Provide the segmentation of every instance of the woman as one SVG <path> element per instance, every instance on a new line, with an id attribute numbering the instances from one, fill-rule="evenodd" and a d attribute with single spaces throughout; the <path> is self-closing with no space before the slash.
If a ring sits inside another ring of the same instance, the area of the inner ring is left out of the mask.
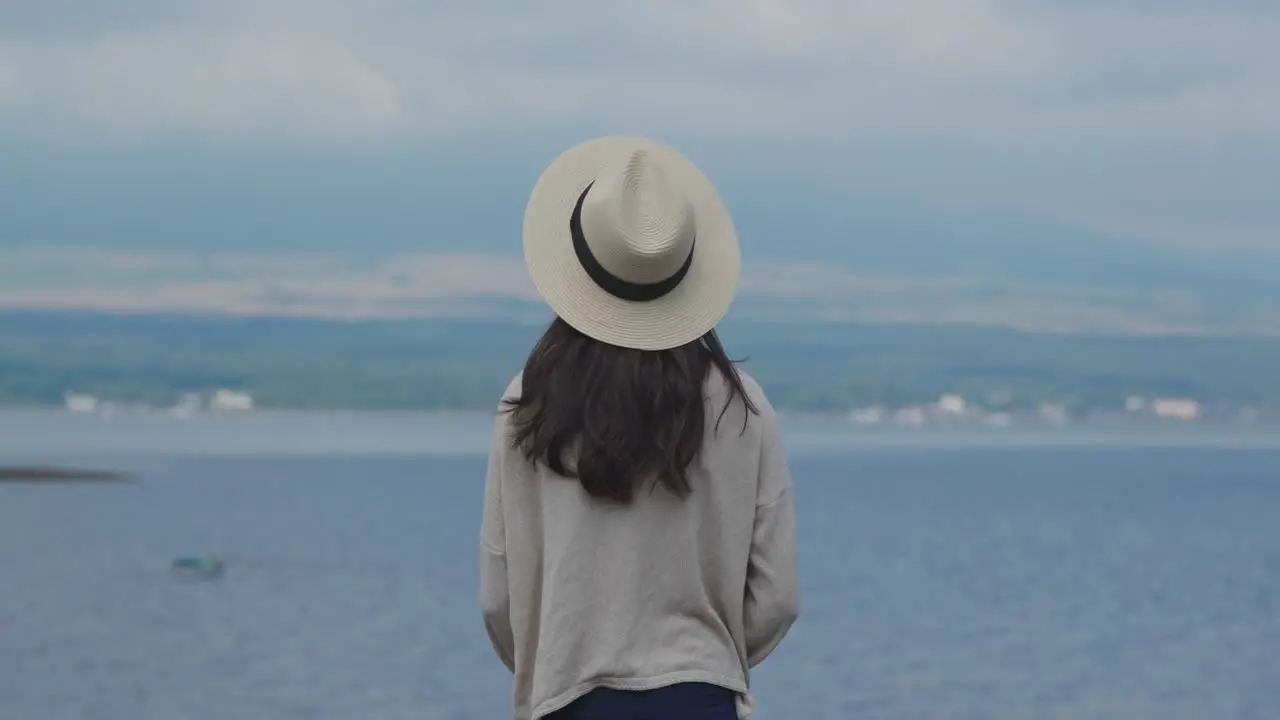
<path id="1" fill-rule="evenodd" d="M 557 316 L 505 393 L 495 424 L 482 521 L 481 602 L 486 629 L 498 655 L 515 676 L 514 705 L 517 720 L 726 720 L 751 714 L 748 671 L 771 654 L 799 613 L 791 484 L 774 412 L 757 384 L 734 368 L 713 331 L 736 291 L 740 260 L 734 226 L 714 187 L 690 161 L 666 146 L 641 138 L 612 137 L 582 143 L 559 156 L 539 178 L 525 212 L 524 253 L 535 286 Z"/>

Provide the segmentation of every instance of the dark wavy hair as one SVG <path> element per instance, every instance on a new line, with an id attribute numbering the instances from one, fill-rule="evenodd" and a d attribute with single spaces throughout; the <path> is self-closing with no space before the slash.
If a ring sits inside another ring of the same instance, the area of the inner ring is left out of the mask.
<path id="1" fill-rule="evenodd" d="M 759 412 L 747 394 L 734 362 L 729 359 L 714 330 L 679 348 L 661 351 L 642 351 L 613 346 L 588 337 L 557 317 L 534 347 L 524 367 L 521 397 L 506 399 L 503 411 L 512 414 L 513 444 L 532 463 L 543 463 L 561 477 L 576 478 L 590 495 L 629 504 L 639 486 L 652 478 L 682 498 L 692 491 L 687 471 L 702 447 L 706 425 L 705 380 L 714 367 L 725 377 L 730 390 L 715 424 L 716 431 L 734 399 L 740 399 L 751 414 Z"/>

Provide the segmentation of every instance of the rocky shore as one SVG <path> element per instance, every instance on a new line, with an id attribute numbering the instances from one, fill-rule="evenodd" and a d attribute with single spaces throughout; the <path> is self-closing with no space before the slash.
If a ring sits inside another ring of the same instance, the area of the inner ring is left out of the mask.
<path id="1" fill-rule="evenodd" d="M 89 482 L 118 482 L 130 480 L 128 475 L 120 472 L 97 469 L 38 466 L 26 467 L 0 466 L 0 483 L 66 483 Z"/>

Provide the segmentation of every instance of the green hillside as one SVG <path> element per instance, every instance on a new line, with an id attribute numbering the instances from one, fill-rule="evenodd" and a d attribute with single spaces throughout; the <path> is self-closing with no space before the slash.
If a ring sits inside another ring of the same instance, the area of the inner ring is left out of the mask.
<path id="1" fill-rule="evenodd" d="M 326 409 L 450 409 L 491 407 L 541 330 L 536 326 L 489 320 L 422 320 L 349 323 L 317 320 L 180 316 L 120 316 L 79 313 L 0 312 L 0 405 L 60 404 L 68 390 L 119 401 L 170 404 L 183 392 L 205 392 L 222 387 L 251 392 L 261 406 Z M 1244 338 L 1061 336 L 976 328 L 744 323 L 727 322 L 721 331 L 732 356 L 750 356 L 745 367 L 765 385 L 777 406 L 798 410 L 840 410 L 873 403 L 903 404 L 933 400 L 942 392 L 957 392 L 992 407 L 1025 408 L 1042 401 L 1069 400 L 1080 408 L 1118 406 L 1128 394 L 1192 396 L 1209 405 L 1280 406 L 1280 340 Z"/>

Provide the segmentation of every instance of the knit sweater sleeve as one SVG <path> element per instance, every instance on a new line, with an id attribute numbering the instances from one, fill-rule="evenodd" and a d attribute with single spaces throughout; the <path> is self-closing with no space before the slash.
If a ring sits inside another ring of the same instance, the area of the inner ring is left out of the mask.
<path id="1" fill-rule="evenodd" d="M 763 661 L 781 642 L 799 615 L 800 603 L 796 551 L 796 523 L 791 480 L 781 440 L 777 414 L 766 402 L 761 409 L 763 429 L 760 453 L 758 495 L 746 588 L 744 622 L 749 666 L 754 667 Z"/>
<path id="2" fill-rule="evenodd" d="M 511 621 L 511 602 L 508 583 L 505 525 L 502 502 L 503 474 L 509 452 L 506 415 L 500 412 L 495 421 L 494 434 L 485 480 L 485 497 L 481 523 L 480 562 L 480 604 L 485 628 L 495 652 L 506 667 L 514 673 L 515 642 Z"/>

